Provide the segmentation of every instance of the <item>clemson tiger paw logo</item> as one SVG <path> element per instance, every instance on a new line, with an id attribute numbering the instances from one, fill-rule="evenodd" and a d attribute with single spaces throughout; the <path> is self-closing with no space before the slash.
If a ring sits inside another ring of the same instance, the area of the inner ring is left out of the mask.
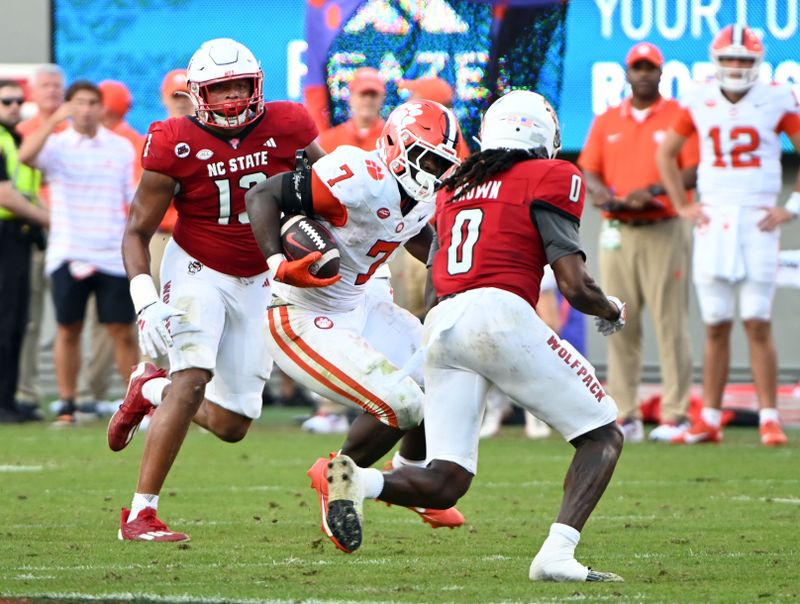
<path id="1" fill-rule="evenodd" d="M 408 102 L 395 110 L 391 115 L 392 120 L 398 129 L 414 123 L 416 122 L 416 117 L 423 114 L 422 105 L 418 103 Z"/>
<path id="2" fill-rule="evenodd" d="M 377 162 L 367 159 L 369 160 L 365 160 L 367 171 L 371 178 L 377 181 L 383 180 L 384 176 L 383 170 Z"/>
<path id="3" fill-rule="evenodd" d="M 332 320 L 327 317 L 323 316 L 319 316 L 314 319 L 314 323 L 317 328 L 326 330 L 332 328 L 334 324 Z"/>

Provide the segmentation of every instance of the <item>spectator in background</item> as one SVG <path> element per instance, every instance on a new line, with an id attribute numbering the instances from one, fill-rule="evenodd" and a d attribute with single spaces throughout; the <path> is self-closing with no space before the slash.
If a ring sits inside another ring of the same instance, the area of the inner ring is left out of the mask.
<path id="1" fill-rule="evenodd" d="M 133 146 L 135 154 L 134 169 L 134 185 L 138 184 L 142 171 L 140 159 L 144 144 L 145 137 L 126 122 L 125 118 L 133 103 L 133 98 L 128 88 L 124 83 L 113 80 L 104 80 L 97 85 L 102 95 L 104 112 L 102 121 L 104 127 L 130 141 Z"/>
<path id="2" fill-rule="evenodd" d="M 162 103 L 166 109 L 168 118 L 177 117 L 189 116 L 194 114 L 194 107 L 188 92 L 186 69 L 174 69 L 165 75 L 161 85 L 161 97 Z"/>
<path id="3" fill-rule="evenodd" d="M 688 319 L 688 280 L 690 247 L 685 226 L 666 194 L 655 161 L 656 149 L 666 130 L 680 111 L 678 102 L 660 97 L 659 88 L 663 58 L 658 48 L 645 41 L 632 46 L 626 57 L 626 75 L 633 93 L 618 106 L 611 108 L 594 120 L 578 163 L 585 176 L 587 190 L 593 205 L 604 212 L 600 238 L 600 265 L 602 288 L 613 292 L 626 302 L 628 314 L 626 329 L 609 338 L 608 375 L 607 391 L 617 402 L 626 442 L 642 442 L 644 433 L 637 395 L 641 379 L 642 317 L 644 308 L 649 307 L 657 338 L 663 387 L 660 425 L 650 433 L 651 440 L 668 441 L 683 428 L 687 418 L 692 372 Z M 697 142 L 695 137 L 680 156 L 682 187 L 691 188 L 697 161 Z"/>
<path id="4" fill-rule="evenodd" d="M 749 349 L 751 370 L 758 398 L 761 441 L 768 447 L 787 443 L 776 408 L 777 386 L 777 355 L 771 329 L 772 305 L 776 286 L 780 232 L 779 225 L 796 217 L 800 209 L 800 175 L 786 208 L 775 205 L 782 186 L 780 132 L 785 133 L 800 152 L 800 114 L 796 96 L 788 84 L 763 84 L 758 80 L 765 49 L 755 32 L 744 25 L 729 25 L 721 30 L 711 45 L 711 57 L 716 67 L 717 79 L 696 87 L 684 100 L 684 105 L 658 151 L 658 165 L 673 203 L 696 225 L 694 235 L 693 278 L 706 331 L 703 371 L 704 408 L 691 427 L 672 439 L 679 443 L 718 442 L 721 438 L 721 403 L 730 365 L 730 338 L 737 295 Z M 700 133 L 702 139 L 697 185 L 703 205 L 690 206 L 683 190 L 677 161 L 688 140 Z"/>
<path id="5" fill-rule="evenodd" d="M 98 321 L 96 301 L 93 294 L 87 302 L 87 310 L 84 322 L 82 347 L 86 346 L 90 349 L 84 352 L 78 383 L 77 402 L 80 410 L 88 410 L 107 399 L 114 365 L 114 344 L 105 326 Z M 124 119 L 132 104 L 133 100 L 130 91 L 124 83 L 112 80 L 104 80 L 98 86 L 102 95 L 103 113 L 102 122 L 104 127 L 130 141 L 134 148 L 135 158 L 133 165 L 134 187 L 142 173 L 139 160 L 143 146 L 144 137 L 129 125 Z"/>
<path id="6" fill-rule="evenodd" d="M 425 99 L 434 101 L 452 109 L 453 97 L 453 90 L 449 83 L 443 79 L 438 77 L 430 77 L 411 80 L 401 80 L 398 84 L 398 90 L 405 91 L 409 94 L 408 100 Z M 458 156 L 462 161 L 468 157 L 471 151 L 459 125 L 459 138 L 457 146 Z"/>
<path id="7" fill-rule="evenodd" d="M 352 145 L 368 151 L 375 149 L 377 139 L 381 133 L 384 123 L 381 114 L 385 99 L 385 84 L 378 70 L 370 67 L 363 67 L 356 70 L 353 78 L 349 85 L 349 95 L 350 119 L 343 123 L 321 133 L 319 137 L 320 146 L 328 153 L 332 152 L 335 148 L 341 145 Z"/>
<path id="8" fill-rule="evenodd" d="M 80 340 L 87 299 L 91 293 L 95 293 L 99 321 L 105 324 L 113 341 L 117 368 L 124 381 L 128 380 L 130 368 L 138 362 L 138 352 L 134 323 L 135 313 L 129 293 L 120 247 L 128 207 L 133 195 L 132 176 L 134 150 L 129 141 L 103 127 L 101 123 L 103 109 L 100 90 L 89 81 L 77 81 L 65 93 L 66 102 L 23 142 L 19 154 L 20 161 L 41 170 L 51 185 L 52 224 L 46 259 L 46 273 L 51 276 L 57 326 L 54 357 L 61 407 L 55 425 L 74 425 L 76 388 L 80 362 Z M 66 118 L 72 118 L 72 127 L 54 135 L 55 127 Z"/>
<path id="9" fill-rule="evenodd" d="M 41 414 L 40 403 L 38 360 L 41 332 L 45 305 L 48 300 L 46 293 L 49 288 L 49 284 L 44 272 L 45 251 L 36 247 L 32 253 L 30 280 L 30 297 L 27 322 L 20 362 L 19 378 L 16 396 L 18 407 L 36 414 Z M 38 112 L 33 117 L 20 123 L 16 130 L 24 137 L 38 129 L 42 123 L 52 115 L 63 102 L 65 77 L 62 69 L 56 64 L 44 64 L 34 71 L 30 84 L 31 100 L 36 104 Z M 43 207 L 49 207 L 49 190 L 45 182 L 39 188 L 38 197 Z M 54 131 L 59 132 L 68 127 L 68 122 L 64 120 L 55 126 Z"/>
<path id="10" fill-rule="evenodd" d="M 29 409 L 17 407 L 15 398 L 23 339 L 26 327 L 30 289 L 31 251 L 38 235 L 41 240 L 41 228 L 49 225 L 49 212 L 38 204 L 38 192 L 41 174 L 19 163 L 17 153 L 21 138 L 15 127 L 20 122 L 21 108 L 24 101 L 23 89 L 17 82 L 0 80 L 0 298 L 2 305 L 0 316 L 0 423 L 12 423 L 41 418 Z"/>

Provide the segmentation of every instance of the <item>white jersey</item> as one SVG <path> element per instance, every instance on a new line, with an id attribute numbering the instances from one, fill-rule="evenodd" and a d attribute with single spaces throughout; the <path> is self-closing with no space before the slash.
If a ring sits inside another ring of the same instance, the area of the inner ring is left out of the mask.
<path id="1" fill-rule="evenodd" d="M 789 122 L 797 119 L 799 107 L 791 88 L 782 84 L 765 84 L 758 81 L 738 103 L 731 103 L 722 93 L 718 83 L 713 80 L 693 88 L 681 101 L 687 112 L 676 122 L 676 131 L 687 137 L 694 129 L 698 132 L 701 146 L 697 188 L 703 204 L 749 206 L 773 206 L 781 189 L 780 133 L 786 129 Z"/>
<path id="2" fill-rule="evenodd" d="M 417 203 L 405 216 L 400 211 L 401 194 L 400 186 L 376 152 L 344 145 L 315 162 L 312 168 L 314 217 L 330 230 L 340 252 L 340 279 L 336 284 L 323 288 L 298 288 L 275 283 L 275 294 L 292 304 L 323 311 L 348 311 L 358 307 L 365 295 L 366 284 L 382 266 L 392 258 L 398 248 L 425 228 L 435 211 L 435 203 Z"/>

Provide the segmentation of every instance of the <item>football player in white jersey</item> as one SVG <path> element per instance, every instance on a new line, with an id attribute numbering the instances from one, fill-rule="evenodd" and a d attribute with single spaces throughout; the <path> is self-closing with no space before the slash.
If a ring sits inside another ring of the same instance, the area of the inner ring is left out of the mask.
<path id="1" fill-rule="evenodd" d="M 268 314 L 269 329 L 268 346 L 278 366 L 299 383 L 332 400 L 366 411 L 353 422 L 342 450 L 366 467 L 376 462 L 407 433 L 392 465 L 424 465 L 425 453 L 422 402 L 421 324 L 417 318 L 386 299 L 367 293 L 367 283 L 401 245 L 420 261 L 426 262 L 434 232 L 429 224 L 434 212 L 435 189 L 445 173 L 459 163 L 456 151 L 458 131 L 453 113 L 433 101 L 417 100 L 398 106 L 389 117 L 374 152 L 344 144 L 309 168 L 303 167 L 290 174 L 269 179 L 251 189 L 246 196 L 247 210 L 256 239 L 270 266 L 284 261 L 278 225 L 280 212 L 306 215 L 320 221 L 332 234 L 341 254 L 340 281 L 328 287 L 303 289 L 277 284 Z M 308 472 L 318 493 L 323 531 L 340 550 L 351 551 L 334 538 L 326 523 L 327 459 L 320 458 Z M 464 519 L 456 509 L 438 510 L 411 508 L 432 526 L 460 526 Z"/>
<path id="2" fill-rule="evenodd" d="M 714 442 L 721 440 L 720 409 L 730 363 L 730 337 L 738 289 L 739 310 L 748 340 L 753 378 L 759 400 L 761 441 L 770 447 L 788 442 L 779 422 L 776 406 L 777 372 L 776 352 L 771 330 L 771 316 L 778 262 L 780 224 L 796 217 L 800 206 L 800 179 L 785 207 L 775 205 L 781 188 L 780 135 L 783 131 L 800 151 L 800 105 L 788 85 L 761 83 L 758 78 L 765 50 L 758 36 L 745 25 L 730 25 L 721 30 L 709 49 L 716 68 L 716 79 L 697 87 L 683 99 L 684 110 L 670 129 L 658 151 L 657 162 L 673 204 L 695 223 L 693 263 L 693 276 L 706 332 L 704 355 L 704 409 L 700 419 L 674 440 L 681 443 Z M 701 144 L 697 187 L 702 204 L 687 205 L 676 158 L 688 135 L 697 130 Z"/>

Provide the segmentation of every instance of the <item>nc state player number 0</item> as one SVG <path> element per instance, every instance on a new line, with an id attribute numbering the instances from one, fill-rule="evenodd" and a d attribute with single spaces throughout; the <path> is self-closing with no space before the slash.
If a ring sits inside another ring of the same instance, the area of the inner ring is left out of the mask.
<path id="1" fill-rule="evenodd" d="M 483 218 L 483 211 L 477 208 L 460 210 L 455 217 L 451 232 L 451 243 L 448 249 L 448 259 L 447 266 L 448 274 L 453 275 L 464 274 L 471 270 L 473 263 L 473 250 L 480 236 L 480 229 Z M 568 199 L 572 202 L 579 202 L 582 183 L 582 178 L 576 174 L 572 174 Z"/>

